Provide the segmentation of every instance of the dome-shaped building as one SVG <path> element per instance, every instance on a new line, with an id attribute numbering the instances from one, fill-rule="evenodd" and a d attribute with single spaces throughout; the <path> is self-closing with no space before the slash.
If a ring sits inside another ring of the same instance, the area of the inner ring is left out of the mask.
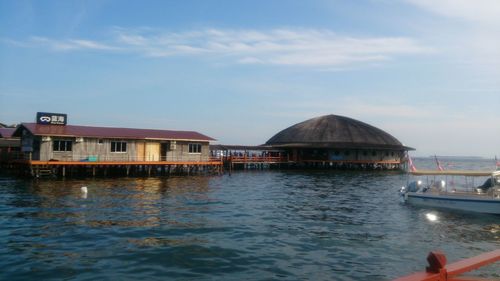
<path id="1" fill-rule="evenodd" d="M 326 115 L 301 122 L 283 130 L 275 135 L 266 142 L 266 146 L 281 149 L 286 151 L 291 161 L 300 164 L 319 166 L 335 166 L 350 167 L 399 168 L 405 155 L 405 151 L 414 149 L 405 146 L 393 136 L 369 124 L 343 116 L 331 115 Z"/>

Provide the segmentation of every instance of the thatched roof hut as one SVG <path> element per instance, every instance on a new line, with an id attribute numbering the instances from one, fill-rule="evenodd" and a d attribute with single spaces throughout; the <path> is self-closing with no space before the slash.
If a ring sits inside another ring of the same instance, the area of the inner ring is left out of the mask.
<path id="1" fill-rule="evenodd" d="M 274 147 L 279 147 L 326 148 L 359 149 L 379 149 L 402 150 L 412 149 L 405 146 L 393 136 L 382 130 L 360 121 L 347 117 L 335 115 L 327 115 L 307 120 L 287 128 L 281 131 L 268 140 L 265 144 Z"/>

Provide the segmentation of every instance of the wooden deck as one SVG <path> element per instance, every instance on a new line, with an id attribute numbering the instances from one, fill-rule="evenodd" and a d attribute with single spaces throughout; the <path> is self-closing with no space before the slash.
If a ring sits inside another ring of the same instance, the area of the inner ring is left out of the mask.
<path id="1" fill-rule="evenodd" d="M 222 165 L 222 161 L 220 159 L 214 160 L 202 161 L 47 161 L 29 160 L 25 161 L 25 164 L 33 166 L 123 166 L 157 166 L 180 165 L 192 165 L 196 166 L 201 165 L 209 165 L 213 166 Z"/>
<path id="2" fill-rule="evenodd" d="M 314 159 L 293 159 L 289 156 L 254 156 L 244 155 L 242 156 L 234 156 L 224 157 L 224 166 L 230 170 L 237 169 L 260 169 L 276 167 L 295 168 L 332 169 L 385 169 L 389 170 L 394 169 L 399 169 L 402 163 L 398 160 L 344 160 Z"/>
<path id="3" fill-rule="evenodd" d="M 158 175 L 183 174 L 194 174 L 199 173 L 218 174 L 222 173 L 223 167 L 223 163 L 221 159 L 215 159 L 211 158 L 206 161 L 61 161 L 53 160 L 49 161 L 31 160 L 18 160 L 10 162 L 19 175 L 35 177 L 56 176 L 104 176 L 112 175 L 125 176 L 133 175 L 144 176 Z"/>
<path id="4" fill-rule="evenodd" d="M 229 157 L 226 157 L 226 160 L 236 164 L 257 163 L 311 163 L 333 163 L 360 164 L 380 164 L 384 165 L 389 164 L 397 165 L 402 163 L 396 160 L 337 160 L 317 159 L 313 160 L 305 159 L 292 160 L 287 157 L 282 157 L 262 156 L 264 157 L 256 156 L 233 156 Z"/>
<path id="5" fill-rule="evenodd" d="M 87 157 L 79 157 L 80 160 L 63 159 L 46 161 L 27 159 L 19 159 L 14 161 L 20 170 L 24 170 L 22 174 L 27 175 L 38 176 L 42 174 L 55 174 L 65 176 L 68 174 L 79 173 L 95 175 L 104 174 L 115 169 L 119 169 L 123 170 L 125 175 L 133 174 L 135 170 L 146 171 L 147 175 L 154 174 L 156 169 L 162 170 L 161 174 L 168 174 L 174 171 L 198 171 L 214 170 L 218 173 L 222 173 L 224 169 L 228 169 L 230 173 L 233 169 L 263 169 L 282 168 L 341 169 L 378 169 L 391 170 L 400 168 L 401 162 L 396 160 L 340 160 L 318 159 L 293 159 L 289 156 L 249 155 L 241 155 L 243 156 L 209 157 L 208 159 L 188 160 L 180 160 L 165 159 L 153 161 L 141 161 L 141 159 L 91 159 Z"/>
<path id="6" fill-rule="evenodd" d="M 227 158 L 227 162 L 228 161 L 234 164 L 250 164 L 255 163 L 270 164 L 289 163 L 290 161 L 285 157 L 260 156 L 232 156 Z"/>

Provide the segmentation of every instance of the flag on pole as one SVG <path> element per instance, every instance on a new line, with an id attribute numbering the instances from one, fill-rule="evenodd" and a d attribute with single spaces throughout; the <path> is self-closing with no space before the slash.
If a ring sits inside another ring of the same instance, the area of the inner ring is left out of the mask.
<path id="1" fill-rule="evenodd" d="M 408 160 L 409 168 L 411 172 L 416 172 L 417 170 L 413 163 L 413 162 L 409 154 L 408 155 Z"/>
<path id="2" fill-rule="evenodd" d="M 436 155 L 435 156 L 435 157 L 437 168 L 439 171 L 444 171 L 444 169 L 441 165 Z"/>

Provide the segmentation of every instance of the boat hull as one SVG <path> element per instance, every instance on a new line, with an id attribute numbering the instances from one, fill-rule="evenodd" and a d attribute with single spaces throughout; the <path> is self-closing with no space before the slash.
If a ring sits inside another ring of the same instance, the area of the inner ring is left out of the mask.
<path id="1" fill-rule="evenodd" d="M 408 192 L 405 197 L 407 203 L 421 206 L 452 209 L 473 212 L 493 214 L 500 214 L 500 199 L 488 198 L 472 198 L 459 196 L 447 195 L 442 195 Z"/>

